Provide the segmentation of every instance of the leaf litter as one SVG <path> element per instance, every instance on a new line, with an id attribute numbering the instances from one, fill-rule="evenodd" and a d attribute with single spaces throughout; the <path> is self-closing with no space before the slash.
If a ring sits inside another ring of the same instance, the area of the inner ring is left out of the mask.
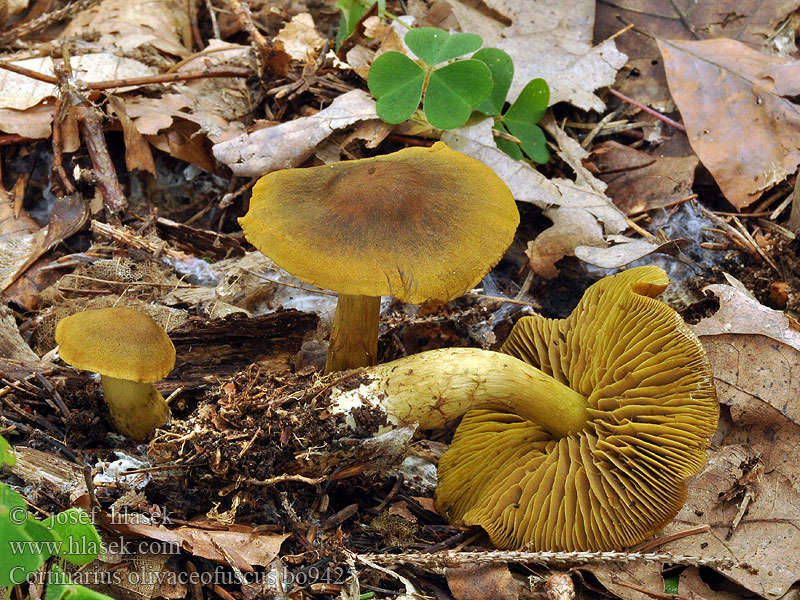
<path id="1" fill-rule="evenodd" d="M 537 2 L 535 11 L 505 1 L 408 3 L 409 23 L 477 34 L 512 56 L 516 68 L 509 101 L 534 77 L 544 77 L 551 89 L 551 110 L 542 122 L 554 159 L 538 168 L 497 151 L 489 118 L 441 133 L 416 116 L 394 128 L 379 121 L 364 79 L 372 59 L 385 50 L 403 51 L 401 26 L 368 14 L 344 57 L 332 57 L 338 13 L 313 3 L 225 2 L 225 13 L 168 1 L 144 4 L 105 0 L 67 15 L 64 32 L 27 40 L 27 44 L 51 43 L 58 51 L 33 63 L 10 52 L 6 58 L 45 75 L 45 82 L 0 69 L 0 126 L 2 283 L 17 320 L 3 319 L 16 362 L 3 358 L 2 425 L 24 457 L 17 478 L 48 490 L 28 499 L 54 513 L 70 503 L 91 508 L 88 490 L 77 499 L 63 495 L 65 482 L 83 481 L 75 461 L 103 474 L 114 457 L 147 480 L 144 490 L 130 489 L 120 473 L 94 488 L 108 532 L 180 545 L 177 564 L 152 551 L 116 556 L 96 569 L 127 559 L 132 570 L 161 574 L 215 563 L 226 570 L 282 576 L 293 593 L 326 597 L 374 588 L 396 591 L 449 589 L 453 597 L 525 597 L 559 590 L 551 570 L 492 553 L 485 537 L 450 526 L 432 510 L 430 473 L 449 438 L 403 429 L 373 438 L 383 419 L 364 410 L 354 432 L 325 408 L 331 380 L 319 377 L 332 316 L 332 299 L 249 251 L 236 226 L 254 178 L 276 169 L 382 154 L 407 144 L 427 145 L 437 138 L 491 166 L 512 190 L 524 217 L 514 246 L 476 292 L 441 307 L 412 307 L 384 300 L 380 352 L 382 361 L 430 348 L 467 345 L 497 348 L 515 319 L 539 304 L 549 317 L 567 314 L 590 280 L 635 261 L 662 261 L 675 281 L 669 300 L 686 311 L 711 358 L 724 417 L 707 465 L 690 486 L 686 506 L 650 546 L 679 555 L 728 560 L 731 566 L 687 567 L 678 573 L 680 596 L 778 598 L 792 593 L 797 580 L 798 435 L 797 295 L 800 284 L 797 239 L 786 217 L 797 163 L 793 156 L 793 50 L 777 51 L 792 3 L 777 3 L 761 13 L 748 12 L 740 42 L 720 39 L 686 42 L 693 29 L 713 38 L 729 35 L 724 3 L 711 12 L 706 4 L 668 19 L 672 41 L 662 41 L 671 95 L 644 66 L 656 56 L 654 43 L 625 63 L 636 32 L 594 29 L 595 6 L 584 2 Z M 91 307 L 129 305 L 149 313 L 169 330 L 178 351 L 178 367 L 159 387 L 172 399 L 173 422 L 140 449 L 108 432 L 98 384 L 54 361 L 52 331 L 59 317 Z M 597 577 L 580 591 L 601 588 L 622 598 L 660 597 L 669 559 L 612 566 L 607 562 L 578 568 Z M 364 553 L 432 551 L 463 546 L 478 548 L 494 567 L 409 567 L 401 577 Z M 643 86 L 624 88 L 639 100 L 669 111 L 673 99 L 689 134 L 691 154 L 684 134 L 604 91 L 630 73 L 633 65 Z M 105 589 L 113 596 L 187 598 L 186 585 Z M 75 77 L 76 101 L 63 108 L 57 75 L 67 55 Z M 655 35 L 664 8 L 646 0 L 630 8 Z M 118 177 L 125 204 L 109 213 L 102 172 Z M 226 592 L 252 597 L 271 589 L 233 579 Z M 78 105 L 95 112 L 81 138 L 72 123 Z M 739 277 L 755 299 L 722 284 L 726 270 Z M 83 148 L 99 135 L 108 139 L 107 150 Z M 336 576 L 326 582 L 310 579 L 321 567 Z M 335 383 L 357 386 L 357 372 Z M 781 303 L 790 315 L 764 307 Z M 695 170 L 698 161 L 716 181 Z M 766 55 L 751 44 L 765 40 Z"/>

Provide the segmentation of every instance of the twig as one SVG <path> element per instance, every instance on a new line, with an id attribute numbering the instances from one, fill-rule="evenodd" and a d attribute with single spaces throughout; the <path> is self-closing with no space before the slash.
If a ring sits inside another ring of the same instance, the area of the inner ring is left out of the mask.
<path id="1" fill-rule="evenodd" d="M 77 1 L 67 5 L 60 9 L 46 13 L 37 18 L 19 25 L 11 29 L 0 34 L 0 46 L 14 42 L 25 36 L 45 28 L 59 21 L 67 19 L 78 13 L 90 8 L 94 5 L 99 3 L 100 0 L 77 0 Z"/>
<path id="2" fill-rule="evenodd" d="M 77 119 L 80 131 L 86 145 L 96 177 L 96 183 L 103 197 L 104 204 L 110 213 L 120 213 L 127 205 L 127 201 L 122 190 L 108 150 L 103 130 L 103 121 L 95 106 L 78 91 L 78 84 L 74 78 L 69 63 L 69 59 L 65 48 L 64 63 L 64 70 L 56 68 L 56 76 L 58 80 L 61 94 L 62 108 L 72 112 Z"/>
<path id="3" fill-rule="evenodd" d="M 686 596 L 659 592 L 655 592 L 643 587 L 624 580 L 617 574 L 612 574 L 612 583 L 628 588 L 655 599 L 656 600 L 691 600 Z"/>
<path id="4" fill-rule="evenodd" d="M 588 148 L 594 139 L 607 124 L 617 117 L 622 110 L 622 105 L 620 107 L 608 114 L 595 125 L 580 144 L 583 149 Z"/>
<path id="5" fill-rule="evenodd" d="M 751 235 L 736 216 L 731 217 L 731 218 L 741 232 L 744 237 L 760 256 L 780 275 L 782 275 L 780 270 L 774 262 L 763 250 L 757 242 L 753 239 Z"/>
<path id="6" fill-rule="evenodd" d="M 706 524 L 703 524 L 665 536 L 651 540 L 642 544 L 637 547 L 637 551 L 641 552 L 645 552 L 651 549 L 667 543 L 693 535 L 705 532 L 710 530 L 710 525 Z"/>
<path id="7" fill-rule="evenodd" d="M 206 78 L 243 77 L 255 76 L 254 70 L 244 67 L 219 67 L 219 68 L 191 71 L 157 74 L 140 77 L 135 77 L 95 82 L 81 83 L 75 82 L 76 87 L 82 90 L 104 90 L 123 87 L 171 83 Z M 0 68 L 52 85 L 59 85 L 58 78 L 7 62 L 0 61 Z"/>
<path id="8" fill-rule="evenodd" d="M 272 53 L 269 43 L 263 35 L 256 27 L 252 20 L 250 9 L 249 5 L 238 0 L 225 0 L 232 10 L 242 26 L 252 38 L 258 49 L 263 61 L 265 70 L 269 64 Z"/>
<path id="9" fill-rule="evenodd" d="M 685 126 L 654 110 L 647 106 L 636 101 L 612 88 L 608 88 L 608 91 L 613 95 L 624 101 L 657 118 L 667 124 L 681 131 L 686 132 Z"/>
<path id="10" fill-rule="evenodd" d="M 675 555 L 668 553 L 650 553 L 613 551 L 607 552 L 559 552 L 493 551 L 480 551 L 478 552 L 446 552 L 435 554 L 414 553 L 410 552 L 395 554 L 382 554 L 370 553 L 356 556 L 373 562 L 385 564 L 408 564 L 423 567 L 436 567 L 441 568 L 459 566 L 470 564 L 541 563 L 548 564 L 556 562 L 583 563 L 667 562 L 671 564 L 696 566 L 700 565 L 726 569 L 733 567 L 733 561 L 726 558 L 707 558 L 695 556 Z"/>
<path id="11" fill-rule="evenodd" d="M 189 255 L 177 250 L 166 247 L 166 244 L 160 245 L 132 233 L 126 227 L 116 227 L 112 225 L 93 220 L 90 225 L 91 231 L 105 238 L 125 245 L 143 250 L 155 255 L 163 255 L 173 260 L 180 261 L 184 261 L 188 259 Z"/>

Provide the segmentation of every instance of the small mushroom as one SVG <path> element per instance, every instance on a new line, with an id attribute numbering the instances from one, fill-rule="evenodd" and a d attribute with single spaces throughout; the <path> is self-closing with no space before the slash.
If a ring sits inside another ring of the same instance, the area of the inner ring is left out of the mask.
<path id="1" fill-rule="evenodd" d="M 176 355 L 174 346 L 165 331 L 148 315 L 129 308 L 107 308 L 83 311 L 62 319 L 57 325 L 55 335 L 61 359 L 75 368 L 100 373 L 102 386 L 113 426 L 118 432 L 140 442 L 155 428 L 163 425 L 168 421 L 170 412 L 167 403 L 152 383 L 165 377 L 174 367 Z"/>
<path id="2" fill-rule="evenodd" d="M 413 147 L 380 157 L 348 161 L 317 167 L 276 171 L 261 178 L 254 188 L 248 213 L 239 220 L 248 241 L 287 271 L 307 283 L 340 292 L 331 333 L 326 372 L 371 365 L 376 363 L 380 297 L 387 294 L 409 303 L 445 302 L 468 291 L 498 262 L 510 244 L 520 218 L 511 192 L 495 173 L 480 162 L 437 142 L 431 148 Z"/>
<path id="3" fill-rule="evenodd" d="M 670 523 L 685 501 L 685 480 L 703 468 L 710 437 L 717 427 L 718 408 L 709 361 L 698 339 L 670 307 L 654 299 L 670 283 L 664 272 L 657 267 L 637 267 L 591 285 L 569 318 L 557 320 L 526 316 L 516 324 L 500 353 L 464 348 L 426 352 L 366 370 L 361 387 L 335 394 L 332 411 L 344 411 L 363 403 L 386 410 L 388 421 L 397 424 L 419 423 L 420 428 L 435 427 L 466 413 L 438 467 L 437 510 L 453 523 L 483 526 L 497 547 L 557 551 L 621 549 L 641 541 Z"/>

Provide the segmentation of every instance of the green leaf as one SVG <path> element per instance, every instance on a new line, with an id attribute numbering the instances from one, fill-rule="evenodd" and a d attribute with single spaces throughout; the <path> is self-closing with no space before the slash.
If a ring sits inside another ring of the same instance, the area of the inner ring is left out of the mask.
<path id="1" fill-rule="evenodd" d="M 45 600 L 113 600 L 112 598 L 83 586 L 72 583 L 68 575 L 55 564 L 49 573 Z"/>
<path id="2" fill-rule="evenodd" d="M 474 107 L 482 102 L 488 95 L 492 86 L 491 74 L 486 65 L 479 61 L 469 59 L 453 63 L 432 72 L 429 80 L 424 102 L 424 109 L 426 117 L 433 126 L 442 129 L 449 129 L 461 126 L 467 121 Z"/>
<path id="3" fill-rule="evenodd" d="M 14 452 L 13 448 L 7 440 L 0 435 L 0 465 L 5 464 L 12 465 L 16 464 L 16 456 Z"/>
<path id="4" fill-rule="evenodd" d="M 351 34 L 355 29 L 359 21 L 368 10 L 371 5 L 374 4 L 375 0 L 368 0 L 367 5 L 363 4 L 357 0 L 336 0 L 336 6 L 342 13 L 342 19 L 337 37 L 337 44 L 339 44 Z"/>
<path id="5" fill-rule="evenodd" d="M 494 140 L 497 147 L 512 158 L 516 160 L 523 160 L 523 154 L 518 144 L 495 136 Z M 494 126 L 495 129 L 502 132 L 509 133 L 501 121 L 497 121 Z"/>
<path id="6" fill-rule="evenodd" d="M 673 576 L 667 577 L 664 580 L 664 593 L 669 594 L 677 595 L 679 587 L 679 578 L 678 574 Z"/>
<path id="7" fill-rule="evenodd" d="M 504 121 L 507 122 L 510 120 L 535 124 L 539 122 L 546 111 L 549 101 L 549 88 L 546 82 L 540 77 L 529 82 L 523 89 L 515 101 L 504 115 Z"/>
<path id="8" fill-rule="evenodd" d="M 450 34 L 446 31 L 436 28 L 420 28 L 409 31 L 405 36 L 404 41 L 413 52 L 425 63 L 431 67 L 477 50 L 482 45 L 483 41 L 479 35 L 471 33 L 462 33 Z"/>
<path id="9" fill-rule="evenodd" d="M 486 115 L 497 116 L 501 114 L 513 77 L 514 70 L 512 58 L 504 51 L 494 48 L 484 48 L 473 54 L 472 59 L 481 61 L 489 68 L 493 81 L 493 87 L 487 99 L 475 108 Z"/>
<path id="10" fill-rule="evenodd" d="M 51 530 L 54 537 L 62 542 L 62 550 L 57 554 L 68 562 L 78 565 L 83 565 L 92 562 L 103 550 L 101 539 L 88 514 L 79 508 L 71 508 L 42 521 L 42 525 Z"/>
<path id="11" fill-rule="evenodd" d="M 22 583 L 29 574 L 35 572 L 44 561 L 51 556 L 56 542 L 50 531 L 28 513 L 24 498 L 6 485 L 0 483 L 0 558 L 0 586 L 8 586 Z"/>
<path id="12" fill-rule="evenodd" d="M 368 88 L 377 101 L 376 109 L 380 118 L 387 123 L 393 124 L 403 122 L 411 116 L 418 106 L 421 99 L 426 74 L 425 70 L 404 54 L 395 51 L 391 51 L 383 54 L 374 61 L 369 71 L 368 78 Z"/>
<path id="13" fill-rule="evenodd" d="M 530 123 L 519 121 L 513 121 L 505 120 L 505 124 L 511 134 L 520 139 L 522 151 L 535 162 L 541 164 L 547 163 L 550 157 L 543 130 L 537 125 Z"/>

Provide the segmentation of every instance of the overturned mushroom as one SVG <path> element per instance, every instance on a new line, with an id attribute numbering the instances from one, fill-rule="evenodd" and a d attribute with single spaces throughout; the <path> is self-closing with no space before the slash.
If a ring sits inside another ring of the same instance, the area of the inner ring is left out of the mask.
<path id="1" fill-rule="evenodd" d="M 518 322 L 500 353 L 461 348 L 425 352 L 366 370 L 361 387 L 336 395 L 333 410 L 345 410 L 361 402 L 385 409 L 390 423 L 419 423 L 421 428 L 437 427 L 465 413 L 449 451 L 440 459 L 436 506 L 452 523 L 483 526 L 497 547 L 537 550 L 610 550 L 632 545 L 658 531 L 674 518 L 686 498 L 685 479 L 701 470 L 719 412 L 709 362 L 698 340 L 673 309 L 654 299 L 670 282 L 658 267 L 638 267 L 600 281 L 589 288 L 569 318 L 561 320 L 527 317 Z"/>
<path id="2" fill-rule="evenodd" d="M 170 412 L 164 398 L 152 383 L 165 377 L 174 367 L 176 354 L 173 344 L 164 330 L 149 316 L 136 310 L 125 308 L 107 308 L 83 311 L 62 319 L 57 325 L 55 335 L 61 359 L 76 368 L 99 373 L 112 424 L 117 431 L 140 442 L 155 428 L 163 425 L 168 421 Z"/>
<path id="3" fill-rule="evenodd" d="M 498 262 L 511 242 L 520 218 L 510 191 L 490 168 L 438 142 L 430 148 L 408 148 L 388 155 L 303 169 L 291 169 L 269 173 L 255 185 L 248 213 L 239 220 L 246 237 L 256 248 L 293 275 L 310 284 L 340 292 L 332 329 L 326 372 L 371 365 L 376 363 L 380 297 L 387 294 L 409 303 L 446 302 L 471 288 Z"/>

